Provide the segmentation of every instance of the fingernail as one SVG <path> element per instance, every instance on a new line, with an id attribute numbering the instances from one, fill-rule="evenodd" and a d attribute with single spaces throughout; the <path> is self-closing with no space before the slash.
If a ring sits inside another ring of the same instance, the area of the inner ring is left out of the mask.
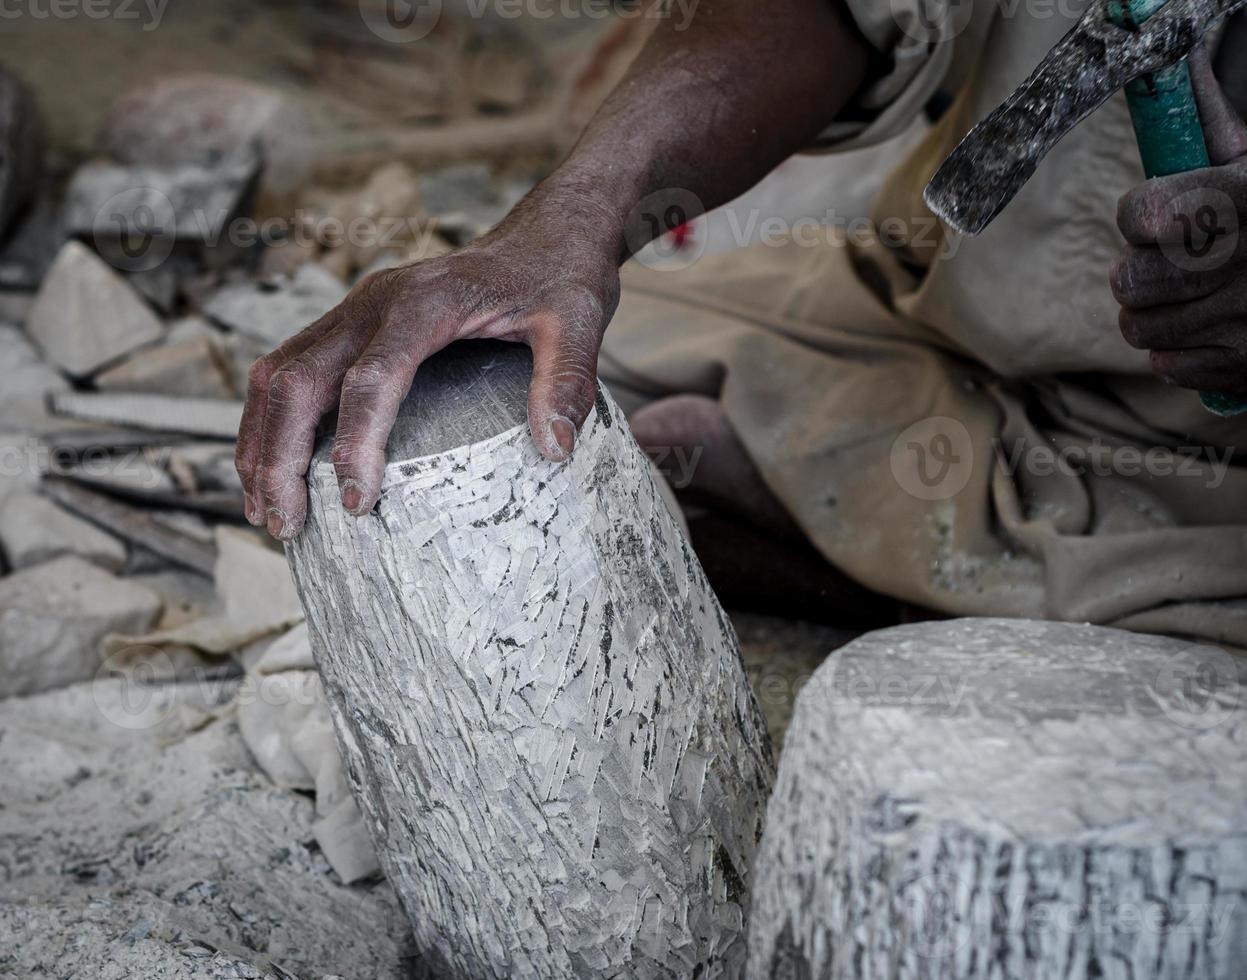
<path id="1" fill-rule="evenodd" d="M 244 494 L 245 503 L 244 512 L 246 520 L 253 526 L 260 526 L 262 523 L 254 498 L 249 494 Z"/>
<path id="2" fill-rule="evenodd" d="M 268 512 L 267 527 L 269 533 L 276 538 L 282 538 L 284 531 L 286 522 L 283 514 L 277 508 L 269 508 Z"/>
<path id="3" fill-rule="evenodd" d="M 354 515 L 358 515 L 363 501 L 363 494 L 357 483 L 353 480 L 347 480 L 342 484 L 341 499 L 344 510 Z"/>
<path id="4" fill-rule="evenodd" d="M 564 457 L 570 457 L 574 448 L 576 432 L 574 425 L 566 418 L 556 415 L 550 422 L 550 431 L 554 440 L 562 451 Z"/>

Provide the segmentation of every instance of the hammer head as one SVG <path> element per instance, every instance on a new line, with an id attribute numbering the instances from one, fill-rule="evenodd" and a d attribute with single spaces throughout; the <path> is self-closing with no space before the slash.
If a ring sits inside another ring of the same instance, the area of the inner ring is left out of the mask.
<path id="1" fill-rule="evenodd" d="M 1247 4 L 1247 0 L 1171 0 L 1136 31 L 1117 26 L 1110 17 L 1109 0 L 1095 0 L 1074 29 L 1062 39 L 1021 87 L 1004 103 L 970 132 L 931 180 L 923 196 L 930 208 L 954 229 L 973 236 L 986 228 L 1004 209 L 1034 173 L 1042 159 L 1074 127 L 1133 79 L 1168 67 L 1184 59 L 1207 32 L 1222 19 Z"/>

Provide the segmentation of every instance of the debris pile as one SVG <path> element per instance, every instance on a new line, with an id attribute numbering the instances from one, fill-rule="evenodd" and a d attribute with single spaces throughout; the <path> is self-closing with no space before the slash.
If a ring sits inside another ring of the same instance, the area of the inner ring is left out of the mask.
<path id="1" fill-rule="evenodd" d="M 23 157 L 0 151 L 0 274 L 0 347 L 0 713 L 0 774 L 19 791 L 0 808 L 0 863 L 8 869 L 0 903 L 0 935 L 26 939 L 0 943 L 0 976 L 71 972 L 100 976 L 124 963 L 127 976 L 409 976 L 406 929 L 349 789 L 285 558 L 264 535 L 246 526 L 233 456 L 248 371 L 255 360 L 340 303 L 354 283 L 374 270 L 442 253 L 488 229 L 531 186 L 532 178 L 499 179 L 488 166 L 467 161 L 421 175 L 404 163 L 383 164 L 354 187 L 300 184 L 288 135 L 292 112 L 255 85 L 209 76 L 167 80 L 121 100 L 99 136 L 104 155 L 75 169 L 57 194 L 38 188 Z M 0 73 L 0 141 L 25 140 L 38 122 L 20 82 Z M 23 245 L 36 212 L 48 255 Z M 66 951 L 66 936 L 95 937 Z"/>
<path id="2" fill-rule="evenodd" d="M 159 78 L 116 101 L 97 136 L 98 156 L 61 173 L 44 160 L 44 128 L 29 90 L 0 68 L 0 568 L 0 868 L 0 977 L 55 975 L 163 977 L 411 976 L 406 924 L 378 866 L 341 764 L 285 557 L 246 523 L 232 456 L 249 370 L 254 361 L 334 307 L 361 278 L 384 267 L 437 256 L 482 234 L 503 216 L 568 145 L 639 45 L 647 25 L 636 18 L 603 27 L 599 41 L 553 59 L 518 37 L 453 29 L 433 47 L 380 45 L 353 0 L 307 8 L 327 37 L 303 72 L 390 121 L 313 143 L 307 107 L 260 83 L 207 74 Z M 340 44 L 345 24 L 360 35 Z"/>

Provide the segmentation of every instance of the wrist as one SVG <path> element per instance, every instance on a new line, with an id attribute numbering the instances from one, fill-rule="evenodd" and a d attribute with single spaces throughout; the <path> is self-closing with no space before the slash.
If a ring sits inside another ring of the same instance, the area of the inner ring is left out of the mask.
<path id="1" fill-rule="evenodd" d="M 506 221 L 520 226 L 535 222 L 546 229 L 556 230 L 561 240 L 601 261 L 617 267 L 626 257 L 625 237 L 630 216 L 640 196 L 632 181 L 604 167 L 600 169 L 569 163 L 561 167 L 538 185 L 514 210 Z"/>

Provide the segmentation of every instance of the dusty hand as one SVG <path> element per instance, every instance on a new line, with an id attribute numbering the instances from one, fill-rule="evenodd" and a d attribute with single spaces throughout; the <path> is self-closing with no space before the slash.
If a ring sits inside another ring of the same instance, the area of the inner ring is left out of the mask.
<path id="1" fill-rule="evenodd" d="M 320 417 L 340 405 L 333 456 L 344 508 L 355 516 L 369 512 L 379 498 L 386 440 L 420 362 L 456 339 L 493 338 L 529 343 L 534 353 L 534 373 L 529 392 L 529 425 L 538 450 L 549 459 L 560 462 L 572 453 L 577 431 L 594 404 L 597 356 L 603 332 L 619 301 L 618 261 L 609 241 L 595 242 L 592 232 L 576 235 L 554 219 L 519 215 L 485 239 L 444 257 L 375 274 L 359 284 L 339 306 L 253 366 L 235 461 L 246 493 L 246 519 L 285 541 L 297 535 L 306 521 L 306 476 Z"/>
<path id="2" fill-rule="evenodd" d="M 1213 168 L 1151 181 L 1122 197 L 1118 221 L 1128 245 L 1111 272 L 1112 289 L 1121 306 L 1120 325 L 1128 344 L 1151 352 L 1152 368 L 1167 382 L 1207 392 L 1247 395 L 1247 128 L 1217 83 L 1205 50 L 1194 54 L 1191 64 Z"/>

